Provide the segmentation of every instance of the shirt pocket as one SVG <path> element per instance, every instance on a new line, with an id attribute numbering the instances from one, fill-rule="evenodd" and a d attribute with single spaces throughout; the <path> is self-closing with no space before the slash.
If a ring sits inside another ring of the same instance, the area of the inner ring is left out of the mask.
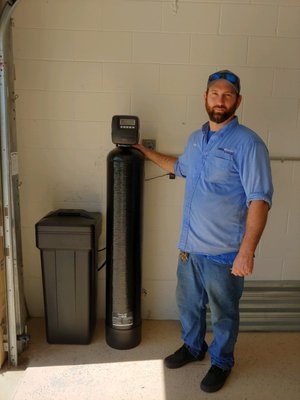
<path id="1" fill-rule="evenodd" d="M 214 183 L 226 183 L 232 174 L 233 172 L 233 152 L 229 150 L 225 149 L 219 149 L 210 153 L 207 157 L 205 164 L 205 175 L 206 181 Z"/>

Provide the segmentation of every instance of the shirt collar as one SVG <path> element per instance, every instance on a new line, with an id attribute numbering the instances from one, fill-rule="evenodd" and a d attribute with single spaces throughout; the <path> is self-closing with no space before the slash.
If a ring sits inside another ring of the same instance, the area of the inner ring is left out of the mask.
<path id="1" fill-rule="evenodd" d="M 215 132 L 215 134 L 220 134 L 218 135 L 222 136 L 227 132 L 231 130 L 236 127 L 239 123 L 238 118 L 236 115 L 232 120 L 221 129 L 220 130 Z M 207 135 L 210 129 L 209 122 L 206 122 L 202 127 L 202 131 L 204 135 Z"/>

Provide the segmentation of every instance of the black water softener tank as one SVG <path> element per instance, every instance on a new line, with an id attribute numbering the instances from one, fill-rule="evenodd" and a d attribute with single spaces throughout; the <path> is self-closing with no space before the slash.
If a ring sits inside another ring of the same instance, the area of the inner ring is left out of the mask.
<path id="1" fill-rule="evenodd" d="M 137 117 L 131 116 L 114 116 L 112 122 L 112 141 L 118 146 L 108 154 L 107 161 L 107 256 L 106 261 L 107 265 L 106 274 L 106 341 L 109 346 L 118 349 L 129 349 L 138 345 L 141 340 L 141 263 L 142 229 L 143 192 L 144 172 L 144 156 L 130 145 L 138 143 L 139 131 L 139 121 Z"/>

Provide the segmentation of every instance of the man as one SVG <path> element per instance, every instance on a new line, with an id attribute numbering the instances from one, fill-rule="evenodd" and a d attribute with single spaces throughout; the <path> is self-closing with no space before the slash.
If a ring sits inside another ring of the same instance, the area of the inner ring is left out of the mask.
<path id="1" fill-rule="evenodd" d="M 206 392 L 215 392 L 223 386 L 234 364 L 234 348 L 237 338 L 239 326 L 239 302 L 243 289 L 244 277 L 252 274 L 254 262 L 254 253 L 265 226 L 273 192 L 268 152 L 265 145 L 258 135 L 239 123 L 235 113 L 241 102 L 239 77 L 230 71 L 222 70 L 209 76 L 204 99 L 209 121 L 189 137 L 183 154 L 178 158 L 158 153 L 150 150 L 141 145 L 135 145 L 148 158 L 164 169 L 179 176 L 186 178 L 186 185 L 180 241 L 178 246 L 180 250 L 177 273 L 178 281 L 176 295 L 182 329 L 183 346 L 164 360 L 166 368 L 178 368 L 190 362 L 203 359 L 207 350 L 211 357 L 211 367 L 201 383 L 201 389 Z M 206 325 L 206 306 L 209 302 L 214 339 L 209 347 L 205 341 Z"/>

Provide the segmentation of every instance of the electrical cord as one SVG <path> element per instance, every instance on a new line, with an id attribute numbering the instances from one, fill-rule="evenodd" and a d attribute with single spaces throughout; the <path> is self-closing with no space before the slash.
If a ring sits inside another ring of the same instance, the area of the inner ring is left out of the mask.
<path id="1" fill-rule="evenodd" d="M 98 268 L 97 270 L 98 272 L 105 266 L 106 262 L 106 259 Z M 106 247 L 103 248 L 98 250 L 98 252 L 102 252 L 102 251 L 106 250 Z"/>
<path id="2" fill-rule="evenodd" d="M 98 268 L 97 270 L 98 272 L 105 266 L 106 262 L 106 259 Z"/>
<path id="3" fill-rule="evenodd" d="M 154 176 L 151 178 L 146 178 L 145 181 L 152 181 L 153 179 L 162 178 L 164 176 L 169 176 L 171 180 L 172 179 L 175 179 L 172 177 L 175 175 L 169 172 L 168 173 L 161 175 Z"/>

